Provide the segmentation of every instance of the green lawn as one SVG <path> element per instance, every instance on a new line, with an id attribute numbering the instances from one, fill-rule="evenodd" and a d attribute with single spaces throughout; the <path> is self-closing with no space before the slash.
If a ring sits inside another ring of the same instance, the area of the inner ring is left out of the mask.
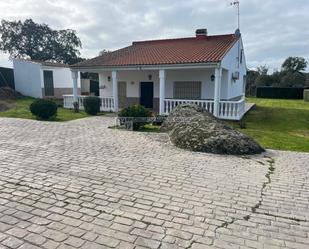
<path id="1" fill-rule="evenodd" d="M 26 97 L 20 97 L 22 98 L 18 98 L 15 102 L 15 106 L 12 108 L 4 112 L 0 112 L 0 117 L 8 117 L 19 118 L 32 119 L 36 119 L 36 117 L 32 115 L 29 109 L 30 104 L 34 101 L 34 98 Z M 83 118 L 88 116 L 90 116 L 83 111 L 78 112 L 80 113 L 75 113 L 73 110 L 65 109 L 61 107 L 58 107 L 58 113 L 56 118 L 50 121 L 68 121 L 76 119 Z"/>
<path id="2" fill-rule="evenodd" d="M 256 107 L 247 114 L 244 119 L 247 128 L 240 130 L 252 137 L 266 148 L 297 151 L 309 152 L 309 102 L 305 102 L 302 100 L 284 100 L 266 99 L 248 98 L 246 101 L 256 103 Z"/>
<path id="3" fill-rule="evenodd" d="M 146 125 L 138 130 L 141 132 L 152 132 L 157 133 L 161 132 L 160 130 L 160 126 L 157 125 L 147 124 Z"/>

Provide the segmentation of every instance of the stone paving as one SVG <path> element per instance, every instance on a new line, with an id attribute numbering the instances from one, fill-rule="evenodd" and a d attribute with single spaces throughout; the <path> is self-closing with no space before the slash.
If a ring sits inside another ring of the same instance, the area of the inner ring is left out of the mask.
<path id="1" fill-rule="evenodd" d="M 246 157 L 222 156 L 185 151 L 173 147 L 165 134 L 150 134 L 108 129 L 109 125 L 113 124 L 113 118 L 103 117 L 95 117 L 63 123 L 41 122 L 30 120 L 0 118 L 0 248 L 17 248 L 21 249 L 38 248 L 52 249 L 57 248 L 84 248 L 88 249 L 101 248 L 155 248 L 193 248 L 309 248 L 309 154 L 300 153 L 269 151 L 265 155 Z"/>

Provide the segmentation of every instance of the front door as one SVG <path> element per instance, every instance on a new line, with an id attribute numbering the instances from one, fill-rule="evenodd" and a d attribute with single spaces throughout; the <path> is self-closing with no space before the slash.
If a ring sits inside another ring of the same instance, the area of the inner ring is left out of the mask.
<path id="1" fill-rule="evenodd" d="M 127 98 L 127 91 L 126 82 L 120 81 L 118 83 L 118 100 L 119 106 L 120 108 L 124 108 L 126 106 Z"/>
<path id="2" fill-rule="evenodd" d="M 90 80 L 90 93 L 95 96 L 99 96 L 99 83 L 98 81 Z"/>
<path id="3" fill-rule="evenodd" d="M 49 96 L 54 96 L 54 90 L 53 75 L 53 71 L 44 70 L 43 72 L 44 82 L 44 92 L 46 97 Z"/>
<path id="4" fill-rule="evenodd" d="M 147 108 L 153 108 L 153 82 L 141 82 L 140 85 L 140 104 L 146 107 Z"/>

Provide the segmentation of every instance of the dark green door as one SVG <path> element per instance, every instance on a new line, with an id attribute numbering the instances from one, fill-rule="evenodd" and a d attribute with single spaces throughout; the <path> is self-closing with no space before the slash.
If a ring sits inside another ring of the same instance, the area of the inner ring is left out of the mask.
<path id="1" fill-rule="evenodd" d="M 147 108 L 153 108 L 153 82 L 141 82 L 140 85 L 140 104 Z"/>
<path id="2" fill-rule="evenodd" d="M 53 75 L 53 71 L 49 71 L 45 70 L 43 71 L 44 77 L 44 88 L 45 96 L 54 96 L 54 90 Z"/>
<path id="3" fill-rule="evenodd" d="M 90 93 L 96 95 L 94 96 L 99 96 L 99 82 L 97 81 L 90 80 Z"/>

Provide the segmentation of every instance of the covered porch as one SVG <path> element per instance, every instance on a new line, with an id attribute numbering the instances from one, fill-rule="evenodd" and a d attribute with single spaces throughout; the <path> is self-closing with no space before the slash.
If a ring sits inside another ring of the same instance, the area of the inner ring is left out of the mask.
<path id="1" fill-rule="evenodd" d="M 142 67 L 93 70 L 91 71 L 99 74 L 99 82 L 101 105 L 101 111 L 116 112 L 120 109 L 133 104 L 141 104 L 151 109 L 160 114 L 164 114 L 168 115 L 177 105 L 185 103 L 193 103 L 205 109 L 218 118 L 233 120 L 240 120 L 245 112 L 244 84 L 242 80 L 236 78 L 232 72 L 217 65 L 206 65 L 199 67 L 182 67 L 148 68 Z M 73 103 L 78 101 L 80 109 L 83 109 L 83 99 L 87 96 L 77 95 L 78 70 L 72 70 L 73 86 L 73 95 L 63 95 L 65 108 L 73 108 Z"/>

